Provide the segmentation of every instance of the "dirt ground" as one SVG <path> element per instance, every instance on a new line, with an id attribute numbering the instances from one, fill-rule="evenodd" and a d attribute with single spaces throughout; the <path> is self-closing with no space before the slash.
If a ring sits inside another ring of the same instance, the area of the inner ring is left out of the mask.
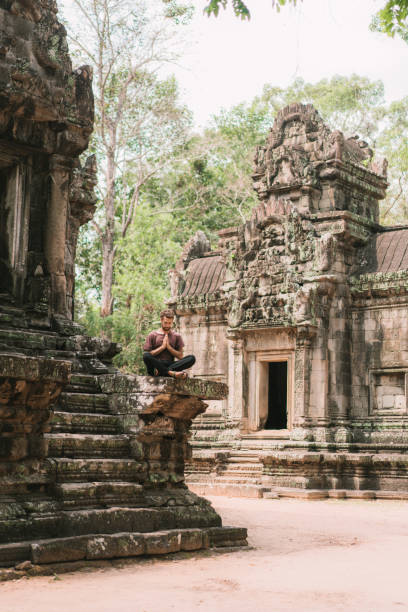
<path id="1" fill-rule="evenodd" d="M 38 577 L 0 584 L 0 612 L 153 612 L 203 610 L 246 612 L 294 610 L 320 612 L 346 611 L 351 612 L 388 612 L 408 609 L 408 502 L 339 500 L 314 501 L 245 499 L 213 497 L 212 502 L 222 516 L 225 525 L 246 526 L 249 532 L 249 541 L 253 549 L 229 553 L 136 563 L 124 567 L 69 574 L 53 577 Z"/>

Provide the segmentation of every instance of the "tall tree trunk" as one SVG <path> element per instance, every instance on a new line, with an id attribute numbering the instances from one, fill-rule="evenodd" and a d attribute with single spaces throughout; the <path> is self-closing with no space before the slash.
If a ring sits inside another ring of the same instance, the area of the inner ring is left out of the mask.
<path id="1" fill-rule="evenodd" d="M 102 287 L 101 316 L 105 317 L 113 313 L 113 299 L 112 292 L 114 268 L 115 244 L 114 246 L 115 232 L 115 212 L 114 201 L 115 179 L 114 148 L 112 147 L 108 154 L 106 174 L 107 182 L 107 191 L 105 199 L 105 204 L 106 224 L 102 236 Z"/>
<path id="2" fill-rule="evenodd" d="M 114 251 L 113 232 L 109 232 L 106 230 L 102 239 L 102 288 L 101 311 L 101 316 L 105 317 L 113 313 L 113 300 L 112 291 L 113 279 L 114 257 Z"/>

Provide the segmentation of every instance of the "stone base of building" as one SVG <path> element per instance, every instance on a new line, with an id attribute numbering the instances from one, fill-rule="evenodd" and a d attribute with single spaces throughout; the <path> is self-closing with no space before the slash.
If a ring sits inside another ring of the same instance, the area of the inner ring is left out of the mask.
<path id="1" fill-rule="evenodd" d="M 371 449 L 362 450 L 349 445 L 348 449 L 315 450 L 309 444 L 309 448 L 301 447 L 283 450 L 271 450 L 195 449 L 192 461 L 188 464 L 186 481 L 190 489 L 200 495 L 226 495 L 230 496 L 260 498 L 296 497 L 306 499 L 328 498 L 391 499 L 408 499 L 408 454 L 400 452 L 384 452 L 372 445 Z"/>
<path id="2" fill-rule="evenodd" d="M 32 540 L 0 545 L 0 567 L 12 565 L 22 570 L 29 570 L 35 565 L 52 565 L 57 572 L 59 566 L 55 564 L 112 559 L 169 554 L 184 551 L 195 551 L 212 548 L 243 547 L 247 545 L 245 528 L 220 527 L 184 528 L 177 528 L 165 530 L 156 530 L 149 532 L 133 532 L 98 533 L 55 538 Z M 136 527 L 141 528 L 140 523 Z"/>

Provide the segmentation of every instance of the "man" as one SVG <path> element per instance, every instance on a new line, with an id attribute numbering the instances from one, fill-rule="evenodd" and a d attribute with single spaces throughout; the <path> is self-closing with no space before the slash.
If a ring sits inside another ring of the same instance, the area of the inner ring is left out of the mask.
<path id="1" fill-rule="evenodd" d="M 184 343 L 180 334 L 176 333 L 171 329 L 174 321 L 174 312 L 171 310 L 163 310 L 160 315 L 161 329 L 151 332 L 147 337 L 143 349 L 143 359 L 149 375 L 169 376 L 176 378 L 187 378 L 186 369 L 191 367 L 195 362 L 195 358 L 192 354 L 183 358 L 183 351 Z"/>

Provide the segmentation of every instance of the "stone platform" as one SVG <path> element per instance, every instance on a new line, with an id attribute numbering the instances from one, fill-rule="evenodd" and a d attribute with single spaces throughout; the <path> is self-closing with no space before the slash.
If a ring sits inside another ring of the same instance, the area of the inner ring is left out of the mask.
<path id="1" fill-rule="evenodd" d="M 186 465 L 186 480 L 191 490 L 200 495 L 224 495 L 238 497 L 261 498 L 271 498 L 288 497 L 302 499 L 344 498 L 367 499 L 408 499 L 408 455 L 402 452 L 382 452 L 373 445 L 349 444 L 339 448 L 317 450 L 306 443 L 291 446 L 289 441 L 285 441 L 286 448 L 270 450 L 262 449 L 240 450 L 228 448 L 220 449 L 195 449 L 192 460 Z"/>
<path id="2" fill-rule="evenodd" d="M 189 491 L 184 481 L 184 461 L 192 456 L 188 439 L 192 418 L 206 410 L 204 399 L 222 398 L 227 392 L 226 385 L 204 381 L 122 375 L 94 356 L 66 353 L 69 359 L 48 359 L 43 356 L 26 356 L 22 345 L 19 353 L 0 354 L 2 367 L 0 383 L 1 392 L 0 523 L 0 566 L 7 567 L 27 562 L 38 565 L 65 562 L 160 554 L 213 547 L 246 545 L 246 530 L 222 526 L 221 519 L 209 502 Z M 23 346 L 27 331 L 13 329 L 13 342 L 18 336 Z M 17 429 L 11 427 L 13 416 Z M 48 337 L 43 331 L 41 341 Z"/>

